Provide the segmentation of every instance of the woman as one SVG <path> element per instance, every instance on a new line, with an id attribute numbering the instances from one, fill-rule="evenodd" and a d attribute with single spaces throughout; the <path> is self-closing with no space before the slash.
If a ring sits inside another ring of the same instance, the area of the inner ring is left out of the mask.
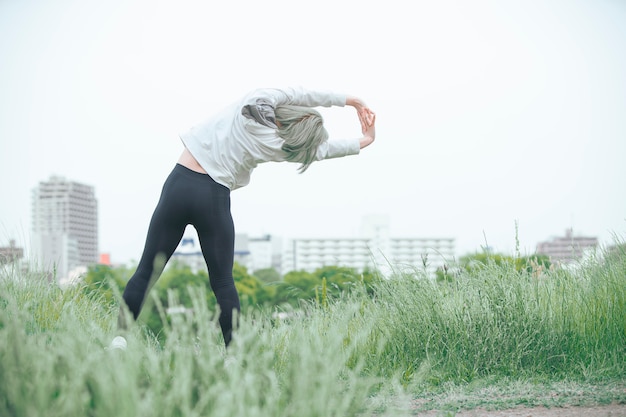
<path id="1" fill-rule="evenodd" d="M 135 320 L 139 314 L 147 291 L 158 278 L 178 245 L 188 224 L 193 225 L 197 231 L 203 255 L 208 268 L 210 284 L 220 308 L 219 321 L 226 346 L 232 341 L 233 311 L 239 311 L 240 305 L 232 274 L 234 251 L 234 227 L 230 209 L 230 192 L 248 184 L 252 170 L 260 163 L 271 161 L 287 161 L 300 163 L 299 171 L 304 172 L 314 161 L 356 154 L 375 140 L 375 115 L 359 98 L 329 92 L 305 90 L 301 88 L 282 89 L 257 89 L 217 115 L 195 126 L 180 136 L 185 148 L 176 165 L 164 184 L 161 196 L 149 226 L 145 247 L 137 269 L 125 288 L 123 299 Z M 354 106 L 360 121 L 363 135 L 360 139 L 330 141 L 321 116 L 313 107 Z M 112 346 L 125 348 L 125 340 L 117 336 Z M 125 328 L 124 314 L 120 312 L 120 327 Z"/>

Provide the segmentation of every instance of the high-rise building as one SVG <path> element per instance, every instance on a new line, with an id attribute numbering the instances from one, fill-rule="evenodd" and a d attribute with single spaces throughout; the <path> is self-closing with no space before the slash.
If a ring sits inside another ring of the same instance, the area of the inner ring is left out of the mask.
<path id="1" fill-rule="evenodd" d="M 40 182 L 38 186 L 32 191 L 32 248 L 35 259 L 58 280 L 66 279 L 72 271 L 79 267 L 88 266 L 98 261 L 98 218 L 97 201 L 95 197 L 94 187 L 68 180 L 62 177 L 51 176 L 49 180 Z"/>

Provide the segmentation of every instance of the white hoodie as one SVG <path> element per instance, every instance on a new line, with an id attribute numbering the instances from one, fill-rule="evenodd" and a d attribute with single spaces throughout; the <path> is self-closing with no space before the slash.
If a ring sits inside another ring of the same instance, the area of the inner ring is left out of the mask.
<path id="1" fill-rule="evenodd" d="M 285 89 L 258 89 L 248 94 L 244 98 L 228 107 L 216 115 L 195 126 L 179 136 L 189 151 L 214 181 L 232 190 L 245 186 L 249 183 L 252 170 L 260 163 L 271 161 L 285 161 L 287 155 L 282 149 L 284 140 L 278 136 L 273 123 L 255 119 L 241 113 L 246 106 L 256 106 L 261 102 L 274 108 L 279 105 L 286 104 L 310 107 L 325 106 L 345 106 L 346 96 L 325 91 L 312 91 L 301 88 L 287 88 Z M 360 150 L 359 139 L 326 141 L 317 150 L 317 160 L 327 159 L 357 154 Z"/>

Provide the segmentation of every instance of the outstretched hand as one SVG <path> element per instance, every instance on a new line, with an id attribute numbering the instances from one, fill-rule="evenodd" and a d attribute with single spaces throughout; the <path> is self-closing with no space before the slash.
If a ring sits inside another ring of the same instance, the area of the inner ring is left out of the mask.
<path id="1" fill-rule="evenodd" d="M 363 117 L 359 116 L 361 120 L 363 137 L 360 140 L 360 148 L 362 149 L 367 146 L 374 142 L 375 138 L 375 123 L 376 115 L 368 108 L 366 108 Z"/>
<path id="2" fill-rule="evenodd" d="M 375 113 L 370 109 L 366 107 L 358 111 L 358 114 L 361 125 L 362 133 L 365 134 L 369 130 L 373 128 L 375 121 Z"/>
<path id="3" fill-rule="evenodd" d="M 372 123 L 373 112 L 371 111 L 361 99 L 351 96 L 347 96 L 346 104 L 351 106 L 355 108 L 361 124 L 361 128 L 363 133 Z"/>
<path id="4" fill-rule="evenodd" d="M 356 110 L 361 125 L 361 129 L 364 136 L 360 140 L 360 145 L 361 149 L 371 144 L 375 139 L 375 113 L 368 107 L 365 104 L 362 100 L 348 95 L 346 102 L 347 105 L 353 106 Z"/>

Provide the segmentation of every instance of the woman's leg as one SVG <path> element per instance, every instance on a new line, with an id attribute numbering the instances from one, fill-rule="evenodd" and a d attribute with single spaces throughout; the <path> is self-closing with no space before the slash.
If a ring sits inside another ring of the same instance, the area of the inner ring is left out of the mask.
<path id="1" fill-rule="evenodd" d="M 232 339 L 233 311 L 240 311 L 239 299 L 232 275 L 234 255 L 234 227 L 230 209 L 230 190 L 223 186 L 214 182 L 209 175 L 197 173 L 178 164 L 164 185 L 160 201 L 155 210 L 149 229 L 144 251 L 136 272 L 128 283 L 123 295 L 124 300 L 135 318 L 139 315 L 146 291 L 159 277 L 165 264 L 173 253 L 181 239 L 187 224 L 192 224 L 198 233 L 203 254 L 209 273 L 211 287 L 216 297 L 220 310 L 219 321 L 226 346 Z"/>
<path id="2" fill-rule="evenodd" d="M 234 231 L 232 219 L 229 214 L 228 219 L 224 218 L 218 227 L 211 230 L 206 229 L 201 226 L 197 229 L 203 254 L 209 271 L 210 283 L 220 309 L 219 321 L 226 346 L 230 343 L 232 337 L 233 319 L 233 311 L 240 312 L 240 303 L 237 291 L 235 286 L 232 272 L 233 268 L 234 246 Z"/>
<path id="3" fill-rule="evenodd" d="M 136 271 L 128 282 L 122 297 L 135 319 L 139 316 L 147 290 L 154 284 L 162 272 L 165 265 L 177 247 L 183 235 L 187 222 L 186 216 L 188 211 L 184 205 L 181 193 L 181 181 L 175 169 L 165 182 L 159 202 L 153 214 L 150 224 L 143 253 Z M 120 326 L 125 327 L 122 315 L 120 313 Z"/>
<path id="4" fill-rule="evenodd" d="M 230 190 L 214 182 L 209 176 L 205 174 L 204 178 L 208 181 L 209 188 L 196 195 L 198 204 L 194 213 L 192 224 L 197 230 L 203 255 L 207 265 L 209 274 L 211 287 L 216 297 L 220 310 L 219 321 L 226 346 L 232 341 L 233 311 L 240 312 L 240 302 L 232 275 L 234 258 L 234 226 L 230 208 Z"/>

